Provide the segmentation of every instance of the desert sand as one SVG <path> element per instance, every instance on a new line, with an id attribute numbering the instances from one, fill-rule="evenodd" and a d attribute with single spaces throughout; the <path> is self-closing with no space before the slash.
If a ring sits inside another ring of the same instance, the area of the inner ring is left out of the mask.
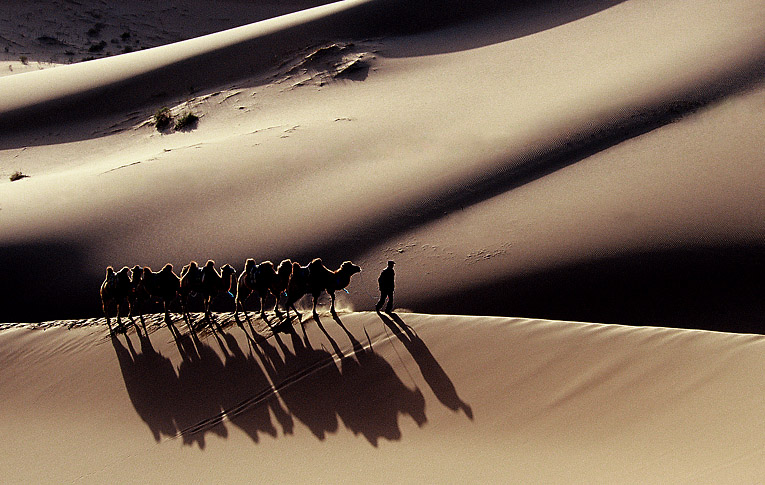
<path id="1" fill-rule="evenodd" d="M 352 0 L 337 2 L 125 2 L 47 1 L 3 3 L 0 102 L 0 347 L 1 428 L 10 442 L 0 472 L 10 482 L 276 481 L 281 482 L 757 482 L 762 480 L 763 324 L 765 284 L 765 4 L 754 0 L 541 2 Z M 97 294 L 106 267 L 181 265 L 210 259 L 242 269 L 245 259 L 308 262 L 318 256 L 333 268 L 350 259 L 363 268 L 338 298 L 339 316 L 305 314 L 274 333 L 250 303 L 250 321 L 236 325 L 231 299 L 219 298 L 215 310 L 222 329 L 192 339 L 177 312 L 173 317 L 184 336 L 175 340 L 158 315 L 110 337 Z M 396 315 L 376 315 L 377 276 L 391 258 L 396 261 Z M 157 129 L 153 119 L 165 107 L 175 120 L 190 112 L 199 118 L 188 127 Z"/>

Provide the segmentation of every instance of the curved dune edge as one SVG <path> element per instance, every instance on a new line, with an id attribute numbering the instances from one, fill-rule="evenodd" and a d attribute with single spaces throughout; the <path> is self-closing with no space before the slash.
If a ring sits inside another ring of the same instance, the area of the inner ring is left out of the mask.
<path id="1" fill-rule="evenodd" d="M 380 483 L 398 479 L 432 481 L 615 481 L 622 482 L 762 480 L 763 424 L 761 370 L 765 360 L 765 340 L 759 336 L 667 329 L 504 318 L 442 316 L 402 313 L 390 318 L 372 313 L 342 313 L 335 322 L 328 314 L 305 322 L 305 334 L 297 322 L 291 332 L 262 338 L 263 321 L 253 320 L 253 327 L 228 326 L 218 337 L 207 335 L 195 348 L 176 345 L 167 329 L 151 327 L 148 339 L 130 331 L 111 340 L 102 323 L 67 329 L 59 324 L 44 330 L 16 328 L 0 331 L 0 360 L 4 431 L 16 442 L 34 444 L 7 448 L 0 470 L 8 481 L 177 481 L 192 480 L 343 481 L 357 478 Z"/>

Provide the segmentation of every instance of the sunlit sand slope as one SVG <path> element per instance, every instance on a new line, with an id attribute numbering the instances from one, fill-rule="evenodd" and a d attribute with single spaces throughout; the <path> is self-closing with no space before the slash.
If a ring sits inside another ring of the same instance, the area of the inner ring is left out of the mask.
<path id="1" fill-rule="evenodd" d="M 547 2 L 480 3 L 482 15 L 458 16 L 457 2 L 446 2 L 440 23 L 415 31 L 418 2 L 341 2 L 142 52 L 0 79 L 0 118 L 9 126 L 0 143 L 4 177 L 18 170 L 30 177 L 0 185 L 0 262 L 4 270 L 0 300 L 6 322 L 99 315 L 98 289 L 106 266 L 182 264 L 210 258 L 242 268 L 246 258 L 307 261 L 319 255 L 333 268 L 351 258 L 365 269 L 352 283 L 347 303 L 358 310 L 370 309 L 376 298 L 376 276 L 389 258 L 397 260 L 398 301 L 405 307 L 437 314 L 445 301 L 450 312 L 760 331 L 763 287 L 765 129 L 762 121 L 765 6 L 754 0 L 686 2 Z M 176 118 L 191 110 L 201 117 L 196 125 L 181 131 L 156 131 L 150 120 L 164 104 Z"/>
<path id="2" fill-rule="evenodd" d="M 293 332 L 269 336 L 261 319 L 194 342 L 185 337 L 177 346 L 167 329 L 151 325 L 148 339 L 133 330 L 110 339 L 103 321 L 67 330 L 64 322 L 38 329 L 13 328 L 0 331 L 2 427 L 8 441 L 0 468 L 5 481 L 48 482 L 266 481 L 270 482 L 409 481 L 438 482 L 758 482 L 765 476 L 761 369 L 765 363 L 765 343 L 761 337 L 694 331 L 498 318 L 350 313 L 295 325 Z"/>

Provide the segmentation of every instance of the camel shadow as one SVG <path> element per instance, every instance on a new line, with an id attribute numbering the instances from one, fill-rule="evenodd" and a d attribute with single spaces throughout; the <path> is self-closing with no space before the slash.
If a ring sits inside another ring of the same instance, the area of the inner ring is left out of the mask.
<path id="1" fill-rule="evenodd" d="M 343 324 L 338 316 L 333 318 L 344 330 L 351 341 L 353 350 L 343 352 L 337 342 L 325 328 L 319 317 L 314 319 L 335 352 L 313 347 L 306 334 L 301 338 L 291 326 L 283 329 L 287 335 L 283 338 L 280 333 L 275 333 L 272 339 L 263 339 L 255 343 L 254 348 L 290 414 L 310 429 L 318 439 L 323 440 L 340 429 L 340 423 L 356 435 L 361 435 L 376 448 L 381 439 L 392 441 L 401 439 L 402 434 L 399 422 L 399 416 L 408 416 L 420 427 L 427 422 L 424 397 L 419 389 L 410 389 L 399 379 L 391 365 L 367 346 L 363 346 Z"/>
<path id="2" fill-rule="evenodd" d="M 254 396 L 271 395 L 268 380 L 252 357 L 245 354 L 230 335 L 224 334 L 225 344 L 219 341 L 223 345 L 225 362 L 213 348 L 192 335 L 174 336 L 182 360 L 177 369 L 170 359 L 155 350 L 148 336 L 137 331 L 141 351 L 135 349 L 130 334 L 110 335 L 117 356 L 127 393 L 136 412 L 149 428 L 156 442 L 160 442 L 162 438 L 181 438 L 185 445 L 196 445 L 201 449 L 206 448 L 206 434 L 211 433 L 222 438 L 228 437 L 227 421 L 240 428 L 257 443 L 261 432 L 275 437 L 276 430 L 271 420 L 268 407 L 248 409 L 247 413 L 238 412 Z M 285 414 L 274 410 L 277 418 Z M 125 338 L 125 345 L 120 341 Z"/>
<path id="3" fill-rule="evenodd" d="M 244 431 L 256 445 L 265 435 L 275 439 L 292 435 L 296 421 L 302 423 L 318 439 L 323 441 L 343 427 L 377 447 L 381 440 L 396 441 L 402 438 L 402 419 L 409 419 L 420 428 L 427 422 L 425 398 L 421 390 L 402 381 L 391 364 L 375 352 L 368 336 L 361 342 L 336 314 L 333 319 L 349 340 L 350 346 L 338 344 L 339 331 L 330 332 L 319 317 L 315 321 L 326 337 L 331 349 L 325 348 L 326 342 L 312 343 L 305 332 L 302 337 L 292 325 L 286 325 L 272 335 L 260 335 L 250 326 L 232 327 L 232 332 L 242 331 L 245 337 L 224 331 L 212 332 L 204 342 L 193 334 L 173 335 L 181 360 L 177 365 L 154 348 L 149 337 L 136 326 L 134 332 L 111 336 L 128 395 L 137 413 L 149 428 L 156 442 L 161 442 L 163 437 L 181 439 L 184 445 L 205 449 L 208 433 L 223 440 L 229 436 L 228 426 L 235 426 Z M 422 341 L 402 322 L 383 317 L 388 326 L 393 329 L 417 362 L 427 383 L 441 403 L 453 411 L 461 410 L 472 419 L 471 408 L 459 398 L 451 381 Z M 133 345 L 137 334 L 139 348 Z"/>

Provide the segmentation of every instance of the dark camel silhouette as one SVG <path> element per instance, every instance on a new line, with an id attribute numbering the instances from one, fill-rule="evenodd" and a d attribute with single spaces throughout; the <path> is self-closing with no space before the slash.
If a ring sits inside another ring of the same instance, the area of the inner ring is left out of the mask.
<path id="1" fill-rule="evenodd" d="M 197 261 L 191 261 L 190 263 L 182 268 L 180 275 L 180 285 L 179 292 L 183 316 L 189 326 L 191 327 L 191 318 L 188 309 L 188 299 L 192 294 L 196 295 L 201 293 L 202 270 L 198 266 Z"/>
<path id="2" fill-rule="evenodd" d="M 137 265 L 132 268 L 130 277 L 131 281 L 128 297 L 129 311 L 129 316 L 133 318 L 137 314 L 143 323 L 142 306 L 143 302 L 149 299 L 141 281 L 143 270 L 141 266 Z"/>
<path id="3" fill-rule="evenodd" d="M 287 298 L 285 306 L 287 314 L 286 316 L 289 320 L 289 311 L 291 307 L 294 310 L 300 320 L 302 316 L 295 306 L 295 303 L 308 293 L 309 289 L 309 278 L 310 270 L 308 266 L 301 266 L 298 262 L 293 262 L 292 267 L 292 273 L 287 290 Z"/>
<path id="4" fill-rule="evenodd" d="M 254 271 L 254 285 L 260 299 L 261 311 L 261 317 L 265 317 L 265 300 L 269 294 L 274 295 L 275 299 L 274 312 L 278 315 L 280 314 L 278 306 L 280 296 L 287 290 L 292 272 L 292 262 L 288 259 L 282 261 L 276 269 L 271 261 L 265 261 L 257 265 Z"/>
<path id="5" fill-rule="evenodd" d="M 351 276 L 361 271 L 361 268 L 349 261 L 343 262 L 339 269 L 333 271 L 326 268 L 320 258 L 315 258 L 309 265 L 308 285 L 313 298 L 313 315 L 318 316 L 316 309 L 318 298 L 324 290 L 331 296 L 331 313 L 336 316 L 335 305 L 335 291 L 343 289 L 349 285 Z"/>
<path id="6" fill-rule="evenodd" d="M 203 297 L 206 317 L 210 323 L 212 319 L 211 310 L 212 301 L 220 294 L 223 293 L 230 296 L 233 300 L 234 296 L 231 291 L 235 282 L 236 271 L 231 265 L 227 264 L 221 267 L 220 274 L 214 267 L 215 262 L 209 259 L 202 271 L 202 279 L 200 289 Z"/>
<path id="7" fill-rule="evenodd" d="M 237 284 L 235 300 L 235 320 L 239 323 L 238 313 L 240 308 L 244 312 L 246 320 L 249 318 L 244 304 L 249 296 L 256 292 L 255 281 L 255 276 L 254 272 L 257 266 L 254 259 L 250 258 L 246 260 L 244 269 L 237 279 Z"/>
<path id="8" fill-rule="evenodd" d="M 172 264 L 167 263 L 159 272 L 153 272 L 149 266 L 143 268 L 141 280 L 141 286 L 151 300 L 159 300 L 162 304 L 165 317 L 165 321 L 170 329 L 176 333 L 178 332 L 173 325 L 169 310 L 170 303 L 178 297 L 180 289 L 180 278 L 174 273 Z"/>
<path id="9" fill-rule="evenodd" d="M 118 325 L 121 331 L 126 331 L 121 321 L 120 312 L 120 305 L 123 303 L 128 303 L 128 298 L 130 293 L 131 283 L 129 273 L 129 268 L 123 267 L 119 272 L 115 272 L 112 266 L 106 268 L 106 277 L 100 288 L 100 293 L 103 311 L 109 327 L 110 333 L 113 333 L 108 312 L 108 307 L 112 304 L 116 304 L 116 316 Z"/>

